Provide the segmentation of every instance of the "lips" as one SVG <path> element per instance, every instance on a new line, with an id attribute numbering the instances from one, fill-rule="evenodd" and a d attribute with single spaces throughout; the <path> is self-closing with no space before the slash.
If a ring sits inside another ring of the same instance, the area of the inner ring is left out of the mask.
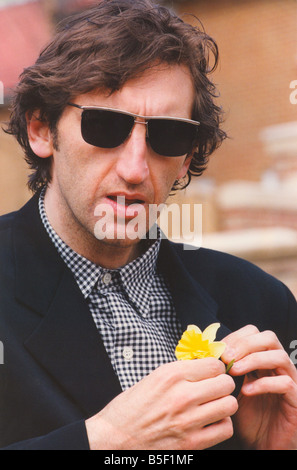
<path id="1" fill-rule="evenodd" d="M 107 198 L 114 202 L 119 204 L 128 206 L 132 204 L 144 204 L 145 201 L 143 199 L 135 198 L 128 198 L 124 196 L 117 196 L 109 195 L 111 196 L 107 196 Z"/>
<path id="2" fill-rule="evenodd" d="M 125 218 L 130 219 L 136 217 L 139 213 L 143 211 L 146 203 L 144 195 L 138 194 L 131 194 L 119 193 L 117 194 L 110 194 L 106 196 L 106 202 L 111 205 L 117 217 Z"/>

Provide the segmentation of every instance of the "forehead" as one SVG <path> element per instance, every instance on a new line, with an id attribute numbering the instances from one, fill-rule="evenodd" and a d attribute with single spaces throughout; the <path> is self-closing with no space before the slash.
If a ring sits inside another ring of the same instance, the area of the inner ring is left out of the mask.
<path id="1" fill-rule="evenodd" d="M 90 93 L 75 97 L 75 103 L 83 105 L 92 105 L 105 106 L 124 110 L 138 114 L 145 115 L 167 115 L 183 117 L 191 117 L 195 94 L 194 89 L 193 80 L 189 70 L 186 66 L 162 64 L 148 69 L 140 75 L 127 81 L 121 89 L 111 93 L 107 90 L 95 90 Z"/>

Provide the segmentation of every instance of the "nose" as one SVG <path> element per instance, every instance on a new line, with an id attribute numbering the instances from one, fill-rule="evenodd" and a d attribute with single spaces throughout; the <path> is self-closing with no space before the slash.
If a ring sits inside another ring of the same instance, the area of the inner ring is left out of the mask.
<path id="1" fill-rule="evenodd" d="M 127 183 L 131 185 L 138 185 L 144 182 L 149 175 L 148 156 L 148 149 L 146 139 L 146 127 L 145 123 L 140 122 L 136 122 L 129 137 L 119 149 L 119 154 L 116 167 L 119 177 Z"/>

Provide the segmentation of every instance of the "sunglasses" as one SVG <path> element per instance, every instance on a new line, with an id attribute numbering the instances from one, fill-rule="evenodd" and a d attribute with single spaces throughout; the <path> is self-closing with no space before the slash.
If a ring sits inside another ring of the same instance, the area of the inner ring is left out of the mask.
<path id="1" fill-rule="evenodd" d="M 81 133 L 84 140 L 91 145 L 102 148 L 115 148 L 121 145 L 131 134 L 135 123 L 144 124 L 147 128 L 147 139 L 153 151 L 160 155 L 168 157 L 176 157 L 188 154 L 192 151 L 197 141 L 197 134 L 199 122 L 188 119 L 158 116 L 143 116 L 115 109 L 102 107 L 88 106 L 82 106 L 68 102 L 69 105 L 83 110 L 81 118 Z"/>

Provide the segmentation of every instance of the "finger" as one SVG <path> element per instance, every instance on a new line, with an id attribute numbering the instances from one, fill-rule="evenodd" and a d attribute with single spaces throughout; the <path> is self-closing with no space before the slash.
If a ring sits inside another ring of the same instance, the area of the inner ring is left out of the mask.
<path id="1" fill-rule="evenodd" d="M 196 421 L 199 426 L 202 427 L 210 425 L 235 414 L 238 409 L 238 403 L 236 399 L 231 395 L 229 395 L 218 399 L 204 404 L 197 407 L 197 416 Z"/>
<path id="2" fill-rule="evenodd" d="M 276 335 L 274 332 L 268 330 L 263 332 L 259 332 L 245 336 L 241 337 L 235 343 L 233 339 L 231 344 L 227 344 L 226 350 L 222 356 L 222 360 L 225 362 L 228 361 L 233 360 L 237 361 L 245 356 L 254 352 L 279 349 L 284 350 Z"/>
<path id="3" fill-rule="evenodd" d="M 242 338 L 250 335 L 259 333 L 259 329 L 254 325 L 249 324 L 231 333 L 223 339 L 223 341 L 230 345 L 237 342 Z"/>
<path id="4" fill-rule="evenodd" d="M 201 405 L 218 399 L 223 397 L 228 396 L 234 391 L 235 387 L 235 383 L 233 379 L 230 375 L 222 374 L 214 378 L 211 378 L 192 384 L 191 391 L 195 405 Z"/>
<path id="5" fill-rule="evenodd" d="M 297 374 L 296 369 L 286 352 L 278 349 L 279 350 L 274 350 L 257 352 L 249 354 L 240 360 L 235 363 L 230 371 L 230 375 L 244 375 L 257 370 L 267 370 L 274 371 L 278 375 L 289 375 L 293 380 L 297 382 Z"/>
<path id="6" fill-rule="evenodd" d="M 203 358 L 205 359 L 192 360 L 180 361 L 174 362 L 171 371 L 173 374 L 177 374 L 179 380 L 183 379 L 189 382 L 196 382 L 220 375 L 225 373 L 225 368 L 224 364 L 220 360 L 213 358 Z"/>
<path id="7" fill-rule="evenodd" d="M 291 406 L 297 407 L 297 385 L 289 376 L 285 375 L 284 376 L 278 375 L 280 376 L 266 376 L 254 381 L 243 385 L 241 392 L 244 395 L 249 396 L 253 396 L 265 394 L 279 394 L 286 395 L 286 399 Z"/>
<path id="8" fill-rule="evenodd" d="M 232 437 L 234 432 L 231 418 L 224 418 L 224 419 L 202 429 L 199 436 L 200 448 L 203 449 L 212 447 Z"/>
<path id="9" fill-rule="evenodd" d="M 177 387 L 187 391 L 186 394 L 190 393 L 192 383 L 200 382 L 206 379 L 225 374 L 225 367 L 222 361 L 212 358 L 204 358 L 206 359 L 192 360 L 176 361 L 162 365 L 156 369 L 150 374 L 140 381 L 138 385 L 148 389 L 152 393 L 164 396 L 169 391 L 173 391 Z"/>
<path id="10" fill-rule="evenodd" d="M 258 334 L 259 332 L 258 328 L 253 325 L 247 325 L 239 329 L 225 337 L 222 341 L 227 345 L 226 349 L 222 355 L 221 358 L 225 363 L 229 362 L 235 358 L 238 354 L 237 349 L 238 345 L 242 340 L 242 339 L 255 334 Z"/>

